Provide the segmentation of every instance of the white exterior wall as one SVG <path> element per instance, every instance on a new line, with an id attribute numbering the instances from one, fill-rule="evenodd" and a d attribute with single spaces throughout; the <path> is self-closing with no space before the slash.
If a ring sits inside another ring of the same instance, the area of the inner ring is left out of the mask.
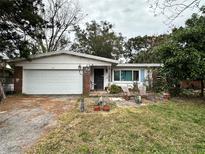
<path id="1" fill-rule="evenodd" d="M 62 74 L 65 70 L 67 73 L 65 74 L 67 74 L 72 70 L 76 72 L 79 68 L 78 68 L 80 64 L 82 69 L 85 66 L 91 66 L 92 69 L 94 67 L 99 68 L 103 68 L 104 70 L 104 89 L 107 85 L 108 87 L 108 74 L 106 71 L 107 66 L 111 66 L 112 64 L 108 62 L 101 61 L 87 58 L 74 56 L 72 55 L 56 55 L 54 56 L 47 57 L 31 60 L 33 61 L 24 61 L 19 63 L 18 62 L 16 66 L 22 66 L 23 68 L 23 85 L 22 90 L 23 88 L 23 93 L 30 93 L 28 92 L 30 91 L 25 88 L 29 85 L 25 85 L 27 84 L 31 85 L 30 80 L 28 81 L 30 82 L 26 82 L 26 76 L 24 75 L 26 71 L 32 70 L 36 70 L 34 71 L 38 72 L 38 70 L 44 70 L 44 72 L 48 71 L 49 70 L 53 70 L 54 73 L 56 72 L 56 75 L 55 74 L 51 74 L 54 76 L 50 76 L 50 79 L 57 80 L 55 77 L 55 76 L 59 75 L 58 74 L 58 70 L 62 70 L 60 73 Z M 76 81 L 74 86 L 73 84 L 73 87 L 78 86 L 80 90 L 81 89 L 83 89 L 79 87 L 82 86 L 81 79 L 79 79 L 79 85 L 75 85 L 78 83 Z M 94 81 L 94 76 L 95 75 L 91 74 L 91 81 L 95 82 Z M 70 77 L 69 76 L 65 78 L 63 82 L 70 82 L 65 79 Z M 46 94 L 50 92 L 48 89 L 47 92 L 42 92 L 42 93 Z M 63 94 L 66 92 L 61 91 L 58 91 Z M 68 93 L 73 94 L 71 93 L 73 92 L 69 91 L 67 89 Z M 77 91 L 77 93 L 82 93 L 79 91 Z M 42 83 L 44 79 L 45 78 L 42 78 Z M 29 92 L 34 94 L 33 90 L 32 92 Z M 42 89 L 46 89 L 44 88 L 39 88 Z M 47 86 L 46 84 L 44 87 Z M 45 83 L 47 81 L 46 79 Z M 71 85 L 71 83 L 68 84 Z M 34 93 L 37 94 L 37 92 Z M 55 94 L 57 94 L 56 91 Z M 34 87 L 36 86 L 31 86 Z M 95 87 L 90 87 L 93 88 Z"/>
<path id="2" fill-rule="evenodd" d="M 106 86 L 107 88 L 109 84 L 108 75 L 108 69 L 107 67 L 106 69 L 104 69 L 104 90 Z M 107 72 L 106 71 L 106 70 L 107 69 Z"/>
<path id="3" fill-rule="evenodd" d="M 23 70 L 78 70 L 79 65 L 81 65 L 81 68 L 85 66 L 91 66 L 91 82 L 94 83 L 94 69 L 97 68 L 103 68 L 104 70 L 104 88 L 108 86 L 110 83 L 108 77 L 109 79 L 108 71 L 106 71 L 106 69 L 108 70 L 108 67 L 112 66 L 112 63 L 88 58 L 70 55 L 57 55 L 35 59 L 31 61 L 24 61 L 20 62 L 15 66 L 23 66 Z M 142 67 L 138 66 L 139 67 L 131 66 L 114 66 L 116 67 L 112 67 L 112 72 L 111 70 L 112 76 L 111 74 L 112 78 L 111 84 L 115 84 L 121 86 L 127 86 L 131 88 L 133 87 L 133 81 L 114 81 L 114 70 L 139 70 L 139 79 L 138 83 L 140 83 L 141 79 L 141 69 L 144 69 L 145 75 L 145 79 L 147 78 L 148 72 L 146 67 Z M 94 89 L 94 85 L 91 85 L 91 89 Z"/>
<path id="4" fill-rule="evenodd" d="M 108 76 L 108 71 L 106 71 L 106 68 L 108 70 L 108 68 L 106 67 L 92 67 L 91 70 L 91 84 L 92 82 L 91 86 L 91 90 L 94 90 L 94 69 L 104 69 L 104 90 L 107 86 L 108 88 L 109 83 Z"/>
<path id="5" fill-rule="evenodd" d="M 23 66 L 23 69 L 74 69 L 74 70 L 78 69 L 78 66 L 81 65 L 82 67 L 87 65 L 92 66 L 111 66 L 111 63 L 100 61 L 97 60 L 80 57 L 68 55 L 60 55 L 56 56 L 52 56 L 44 58 L 35 59 L 31 61 L 24 61 L 17 64 L 16 66 Z"/>

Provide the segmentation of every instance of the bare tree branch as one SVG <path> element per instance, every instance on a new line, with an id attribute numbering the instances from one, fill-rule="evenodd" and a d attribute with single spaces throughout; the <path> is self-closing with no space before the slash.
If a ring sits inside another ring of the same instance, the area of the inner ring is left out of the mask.
<path id="1" fill-rule="evenodd" d="M 47 0 L 47 2 L 45 6 L 45 13 L 43 14 L 42 15 L 47 22 L 48 20 L 48 26 L 46 27 L 44 31 L 45 37 L 43 41 L 43 43 L 46 49 L 46 52 L 55 51 L 60 49 L 65 48 L 65 44 L 62 48 L 60 41 L 61 42 L 62 39 L 66 40 L 63 42 L 69 42 L 68 39 L 69 31 L 70 33 L 73 29 L 73 25 L 74 26 L 79 23 L 79 22 L 83 17 L 83 15 L 76 0 Z"/>
<path id="2" fill-rule="evenodd" d="M 186 10 L 191 9 L 199 8 L 203 5 L 205 4 L 205 1 L 201 0 L 148 0 L 148 4 L 149 4 L 151 9 L 153 10 L 155 15 L 157 15 L 162 14 L 166 16 L 169 22 L 167 23 L 169 24 L 173 23 L 174 19 L 175 20 L 183 14 Z"/>

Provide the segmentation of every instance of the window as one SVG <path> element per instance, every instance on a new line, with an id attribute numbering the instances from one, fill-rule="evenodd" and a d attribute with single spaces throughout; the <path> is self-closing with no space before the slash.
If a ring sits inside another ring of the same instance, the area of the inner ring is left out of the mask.
<path id="1" fill-rule="evenodd" d="M 139 75 L 139 70 L 114 70 L 114 81 L 139 81 L 139 77 L 140 73 Z"/>
<path id="2" fill-rule="evenodd" d="M 139 71 L 133 71 L 133 81 L 139 81 Z"/>
<path id="3" fill-rule="evenodd" d="M 114 71 L 114 81 L 120 81 L 120 71 Z"/>
<path id="4" fill-rule="evenodd" d="M 121 73 L 121 81 L 132 81 L 132 71 L 124 70 L 122 70 Z"/>

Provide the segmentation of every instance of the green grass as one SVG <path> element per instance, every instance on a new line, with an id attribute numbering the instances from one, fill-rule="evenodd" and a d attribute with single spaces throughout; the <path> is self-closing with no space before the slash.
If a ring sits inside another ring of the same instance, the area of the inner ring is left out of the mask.
<path id="1" fill-rule="evenodd" d="M 50 154 L 55 153 L 127 153 L 183 153 L 187 154 L 192 153 L 205 153 L 205 103 L 201 100 L 193 99 L 195 100 L 179 100 L 175 99 L 168 103 L 164 103 L 136 108 L 118 108 L 113 106 L 113 110 L 109 113 L 92 113 L 94 112 L 81 113 L 76 109 L 71 112 L 65 114 L 59 119 L 60 126 L 51 132 L 29 151 L 29 153 L 46 153 Z M 91 106 L 87 107 L 92 111 L 91 110 Z"/>

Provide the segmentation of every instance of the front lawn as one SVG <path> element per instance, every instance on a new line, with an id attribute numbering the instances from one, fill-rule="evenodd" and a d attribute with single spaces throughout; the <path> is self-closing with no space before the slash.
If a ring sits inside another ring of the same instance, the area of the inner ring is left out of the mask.
<path id="1" fill-rule="evenodd" d="M 135 108 L 118 108 L 114 106 L 110 113 L 99 112 L 101 113 L 91 112 L 91 103 L 89 106 L 90 111 L 86 113 L 81 113 L 78 111 L 78 107 L 76 104 L 76 109 L 63 115 L 60 119 L 60 126 L 51 132 L 37 143 L 28 153 L 109 153 L 187 153 L 205 153 L 205 101 L 195 99 L 193 100 L 186 100 L 174 99 L 168 103 L 157 103 L 159 104 Z"/>

